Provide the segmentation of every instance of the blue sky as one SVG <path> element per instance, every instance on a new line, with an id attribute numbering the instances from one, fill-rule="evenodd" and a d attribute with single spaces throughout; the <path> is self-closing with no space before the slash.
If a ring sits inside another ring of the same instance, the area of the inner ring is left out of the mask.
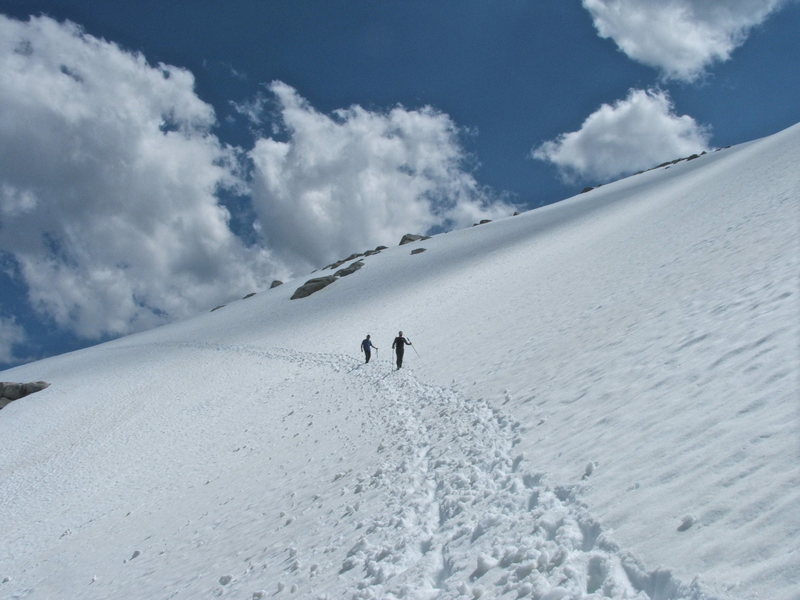
<path id="1" fill-rule="evenodd" d="M 36 359 L 187 316 L 354 252 L 399 240 L 401 233 L 445 230 L 557 201 L 580 191 L 674 158 L 769 135 L 798 121 L 800 35 L 800 2 L 775 0 L 593 0 L 554 2 L 418 1 L 166 2 L 0 0 L 0 261 L 0 367 Z"/>

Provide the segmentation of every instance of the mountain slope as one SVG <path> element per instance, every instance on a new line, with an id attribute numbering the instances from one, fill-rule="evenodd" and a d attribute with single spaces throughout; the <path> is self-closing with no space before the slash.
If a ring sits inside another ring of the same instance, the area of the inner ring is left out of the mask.
<path id="1" fill-rule="evenodd" d="M 636 176 L 519 216 L 367 256 L 363 269 L 302 300 L 287 300 L 300 280 L 180 323 L 3 372 L 2 380 L 46 379 L 52 387 L 0 411 L 0 500 L 9 518 L 0 553 L 0 590 L 16 598 L 188 598 L 194 595 L 388 598 L 473 597 L 600 598 L 794 598 L 800 535 L 800 445 L 798 441 L 798 247 L 800 126 L 771 137 Z M 392 373 L 388 359 L 390 341 L 400 328 L 414 341 L 403 370 Z M 376 361 L 360 367 L 357 345 L 368 331 L 380 349 Z"/>

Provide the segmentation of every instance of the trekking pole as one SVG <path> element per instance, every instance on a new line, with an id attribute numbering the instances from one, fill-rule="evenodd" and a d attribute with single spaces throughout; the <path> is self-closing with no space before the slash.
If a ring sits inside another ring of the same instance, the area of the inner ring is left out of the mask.
<path id="1" fill-rule="evenodd" d="M 413 344 L 409 344 L 411 345 L 413 350 L 414 350 L 418 357 L 420 356 L 415 347 Z"/>

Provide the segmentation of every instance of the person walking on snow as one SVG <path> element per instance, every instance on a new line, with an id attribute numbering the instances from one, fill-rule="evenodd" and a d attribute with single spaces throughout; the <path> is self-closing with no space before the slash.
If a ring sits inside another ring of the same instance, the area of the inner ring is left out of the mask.
<path id="1" fill-rule="evenodd" d="M 394 340 L 392 346 L 396 353 L 397 365 L 397 369 L 400 369 L 402 366 L 404 351 L 404 345 L 412 345 L 410 341 L 405 338 L 401 330 L 398 335 Z"/>
<path id="2" fill-rule="evenodd" d="M 364 353 L 366 358 L 365 363 L 369 363 L 371 356 L 371 348 L 379 349 L 373 345 L 370 338 L 368 333 L 366 337 L 361 344 L 361 348 Z"/>

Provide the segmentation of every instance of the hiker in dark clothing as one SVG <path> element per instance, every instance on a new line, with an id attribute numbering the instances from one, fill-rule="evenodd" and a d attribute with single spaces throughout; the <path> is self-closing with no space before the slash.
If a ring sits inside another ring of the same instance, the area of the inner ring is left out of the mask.
<path id="1" fill-rule="evenodd" d="M 397 365 L 398 369 L 402 367 L 404 348 L 405 345 L 412 345 L 410 341 L 405 338 L 401 330 L 398 335 L 394 340 L 392 346 L 396 353 Z"/>
<path id="2" fill-rule="evenodd" d="M 364 353 L 366 358 L 365 363 L 369 363 L 371 356 L 371 348 L 379 349 L 373 345 L 370 338 L 370 335 L 368 334 L 361 344 L 361 348 Z"/>

